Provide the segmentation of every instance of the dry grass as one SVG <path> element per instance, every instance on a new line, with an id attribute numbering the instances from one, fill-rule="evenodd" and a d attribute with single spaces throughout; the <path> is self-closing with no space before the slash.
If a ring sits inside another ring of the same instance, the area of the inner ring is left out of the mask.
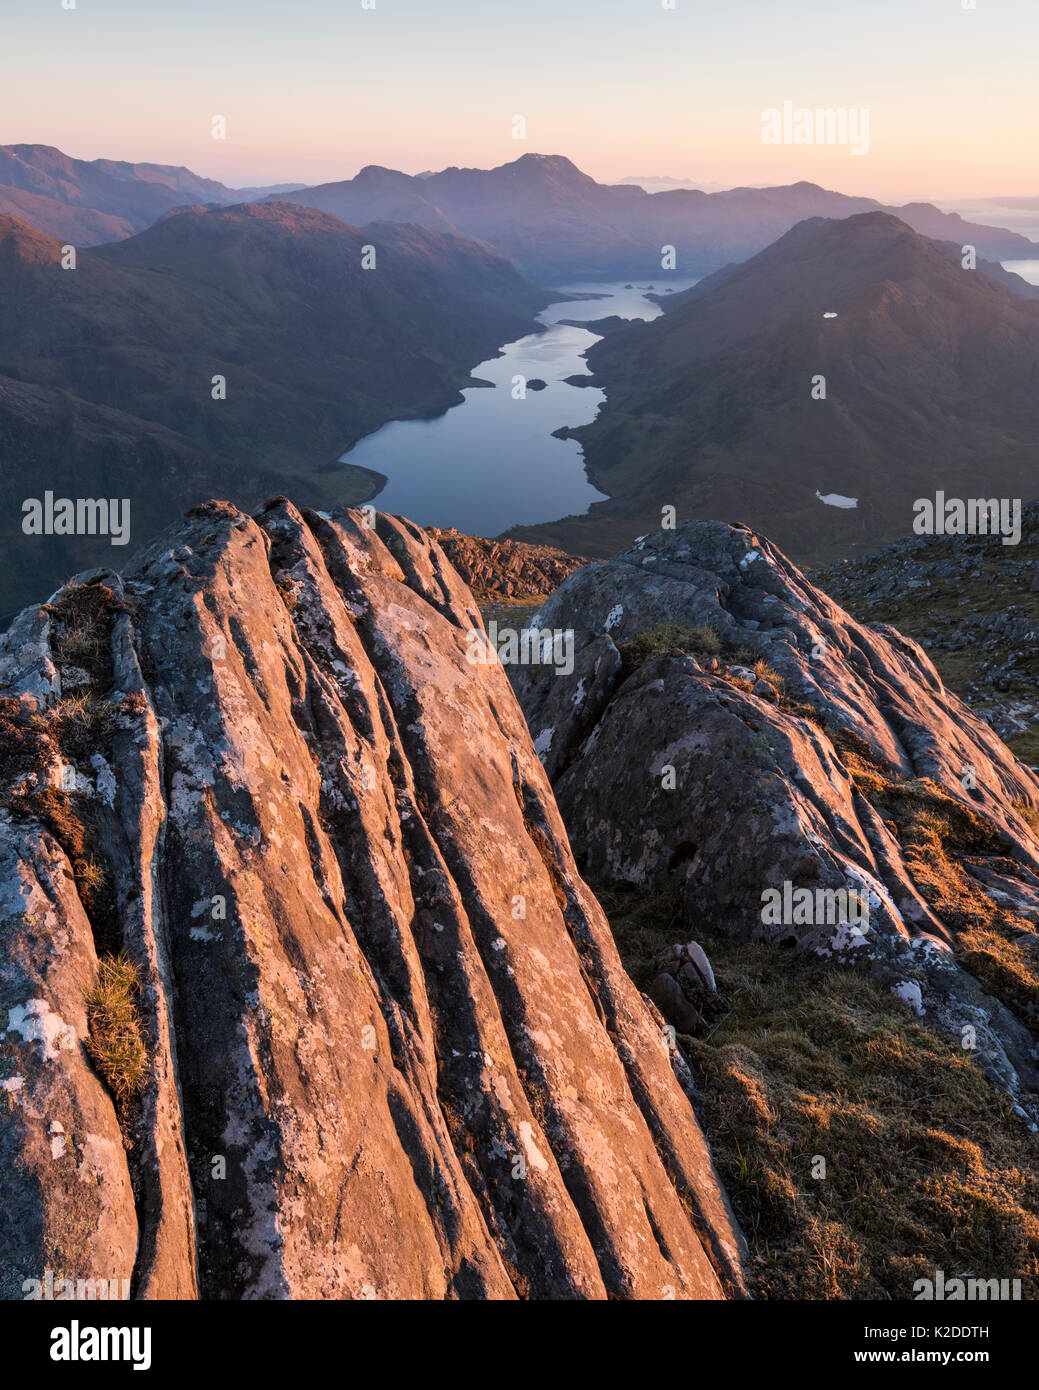
<path id="1" fill-rule="evenodd" d="M 87 1050 L 110 1090 L 120 1110 L 124 1113 L 141 1091 L 148 1072 L 148 1051 L 137 1001 L 140 990 L 137 968 L 124 952 L 100 959 L 95 984 L 87 1000 L 88 1030 Z"/>
<path id="2" fill-rule="evenodd" d="M 92 754 L 99 751 L 108 740 L 115 727 L 115 709 L 90 691 L 65 698 L 47 712 L 47 723 L 63 754 L 71 761 L 87 761 Z"/>
<path id="3" fill-rule="evenodd" d="M 100 750 L 114 730 L 114 708 L 91 693 L 82 693 L 62 700 L 52 707 L 38 712 L 14 699 L 0 697 L 0 780 L 7 782 L 44 770 L 60 756 L 71 762 L 88 760 L 91 754 Z"/>
<path id="4" fill-rule="evenodd" d="M 144 715 L 149 707 L 148 699 L 142 691 L 134 691 L 124 695 L 119 707 L 120 711 L 127 716 L 135 718 Z"/>
<path id="5" fill-rule="evenodd" d="M 120 920 L 114 884 L 100 854 L 100 838 L 95 817 L 97 809 L 86 796 L 53 788 L 4 797 L 2 803 L 14 818 L 39 820 L 57 840 L 72 867 L 76 888 L 99 950 L 113 950 L 120 940 Z"/>
<path id="6" fill-rule="evenodd" d="M 749 1276 L 757 1296 L 767 1298 L 911 1299 L 913 1280 L 945 1273 L 1021 1279 L 1026 1298 L 1039 1296 L 1039 1174 L 1034 1141 L 1005 1096 L 956 1042 L 919 1021 L 878 984 L 860 973 L 762 943 L 742 944 L 684 924 L 677 901 L 604 889 L 600 893 L 629 971 L 644 990 L 650 982 L 654 954 L 694 933 L 713 963 L 719 991 L 704 1007 L 700 1036 L 683 1040 L 705 1094 L 704 1124 L 720 1169 L 752 1248 Z M 1012 875 L 994 827 L 931 780 L 895 778 L 856 737 L 828 727 L 828 734 L 860 792 L 874 805 L 897 837 L 915 885 L 950 930 L 957 961 L 1034 1030 L 1039 1002 L 1039 956 L 1015 941 L 1031 925 L 991 899 L 967 870 L 975 856 Z M 824 1158 L 826 1177 L 813 1176 L 813 1163 Z"/>
<path id="7" fill-rule="evenodd" d="M 993 1086 L 955 1041 L 918 1022 L 904 1006 L 867 977 L 771 945 L 738 943 L 695 930 L 715 969 L 719 992 L 705 1005 L 702 1036 L 682 1040 L 705 1093 L 703 1120 L 720 1171 L 752 1249 L 747 1275 L 757 1297 L 776 1299 L 911 1299 L 913 1280 L 943 1271 L 1021 1279 L 1025 1297 L 1039 1297 L 1039 1177 L 1033 1139 L 1013 1111 L 1011 1100 Z M 605 889 L 600 892 L 628 968 L 643 988 L 649 983 L 652 956 L 685 935 L 671 900 Z"/>
<path id="8" fill-rule="evenodd" d="M 103 865 L 92 859 L 77 859 L 74 869 L 77 882 L 81 888 L 85 888 L 92 894 L 98 893 L 106 884 L 107 878 Z"/>
<path id="9" fill-rule="evenodd" d="M 773 686 L 781 694 L 785 689 L 785 680 L 765 659 L 761 658 L 754 662 L 753 668 L 757 678 Z"/>
<path id="10" fill-rule="evenodd" d="M 0 781 L 8 783 L 43 769 L 58 755 L 57 744 L 46 719 L 16 699 L 3 696 L 0 700 Z"/>
<path id="11" fill-rule="evenodd" d="M 65 587 L 47 610 L 57 626 L 53 644 L 58 662 L 80 667 L 86 670 L 95 684 L 107 688 L 112 681 L 112 664 L 110 638 L 113 620 L 117 613 L 130 612 L 130 606 L 110 588 L 99 582 Z"/>
<path id="12" fill-rule="evenodd" d="M 1015 864 L 1001 858 L 1003 848 L 996 828 L 928 779 L 899 780 L 890 776 L 859 741 L 845 734 L 833 736 L 835 743 L 859 790 L 885 817 L 899 839 L 906 865 L 920 894 L 953 933 L 955 959 L 989 991 L 1034 1029 L 1039 1012 L 1039 959 L 1034 951 L 1017 945 L 1017 939 L 1033 925 L 994 901 L 965 868 L 973 856 L 983 856 L 1014 875 Z"/>

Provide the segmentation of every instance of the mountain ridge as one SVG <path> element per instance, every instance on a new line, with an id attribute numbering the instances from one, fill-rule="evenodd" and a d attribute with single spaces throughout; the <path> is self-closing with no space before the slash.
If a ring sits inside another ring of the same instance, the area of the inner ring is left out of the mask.
<path id="1" fill-rule="evenodd" d="M 610 278 L 624 273 L 660 277 L 662 246 L 674 245 L 678 274 L 706 274 L 733 259 L 747 259 L 808 216 L 844 217 L 858 212 L 883 211 L 900 216 L 922 234 L 977 243 L 978 253 L 990 259 L 1026 258 L 1039 254 L 1039 246 L 1016 233 L 982 226 L 919 202 L 897 210 L 869 198 L 843 195 L 806 181 L 769 188 L 741 187 L 714 193 L 682 188 L 650 194 L 636 187 L 598 184 L 564 156 L 527 155 L 491 170 L 452 168 L 415 177 L 380 168 L 375 180 L 372 165 L 352 179 L 317 185 L 292 195 L 296 200 L 325 208 L 349 219 L 386 215 L 447 226 L 495 245 L 531 276 L 560 275 Z"/>
<path id="2" fill-rule="evenodd" d="M 76 160 L 55 147 L 36 144 L 0 145 L 0 212 L 24 218 L 40 229 L 84 248 L 122 239 L 151 226 L 164 212 L 187 203 L 226 203 L 246 201 L 243 195 L 265 196 L 278 190 L 267 188 L 235 190 L 183 167 L 104 159 Z"/>
<path id="3" fill-rule="evenodd" d="M 507 533 L 599 557 L 660 524 L 662 506 L 677 507 L 679 519 L 733 516 L 769 531 L 796 561 L 830 560 L 911 532 L 914 501 L 941 488 L 950 496 L 1029 496 L 1033 442 L 1039 429 L 1035 375 L 1039 346 L 1039 304 L 1028 287 L 964 268 L 954 246 L 927 239 L 887 213 L 872 212 L 841 220 L 807 219 L 752 259 L 715 274 L 658 319 L 611 333 L 586 353 L 595 384 L 606 389 L 606 401 L 593 423 L 565 433 L 583 444 L 589 477 L 611 500 L 593 504 L 587 515 Z M 844 510 L 820 500 L 835 494 L 857 501 Z"/>
<path id="4" fill-rule="evenodd" d="M 680 275 L 707 274 L 734 259 L 747 259 L 807 216 L 845 216 L 877 209 L 900 215 L 924 235 L 974 244 L 986 259 L 1026 259 L 1039 255 L 1039 245 L 1014 232 L 969 221 L 921 202 L 898 208 L 869 198 L 844 195 L 805 180 L 774 187 L 740 187 L 712 192 L 680 188 L 648 193 L 635 184 L 600 184 L 563 155 L 526 154 L 492 169 L 450 167 L 416 176 L 370 163 L 349 180 L 237 190 L 181 167 L 103 159 L 75 160 L 53 147 L 26 144 L 0 147 L 0 208 L 74 244 L 88 246 L 117 240 L 144 229 L 175 206 L 287 199 L 325 208 L 353 225 L 379 220 L 412 222 L 491 243 L 531 277 L 614 278 L 620 275 L 661 276 L 661 247 L 675 245 Z"/>
<path id="5" fill-rule="evenodd" d="M 75 269 L 62 269 L 62 243 L 14 219 L 0 219 L 0 380 L 0 432 L 5 548 L 19 559 L 2 577 L 0 612 L 10 611 L 35 587 L 53 587 L 64 574 L 87 563 L 111 563 L 107 539 L 53 537 L 45 544 L 20 532 L 26 460 L 35 460 L 34 487 L 77 496 L 133 496 L 137 540 L 165 525 L 199 490 L 222 491 L 250 503 L 290 477 L 304 501 L 320 507 L 368 499 L 377 477 L 336 461 L 348 446 L 389 419 L 437 415 L 460 399 L 472 365 L 497 351 L 500 343 L 536 330 L 534 315 L 550 298 L 483 246 L 422 228 L 383 223 L 361 230 L 297 204 L 273 203 L 177 212 L 132 238 L 78 253 Z M 140 467 L 158 457 L 167 465 L 143 482 Z M 364 246 L 376 248 L 375 269 L 363 269 Z"/>

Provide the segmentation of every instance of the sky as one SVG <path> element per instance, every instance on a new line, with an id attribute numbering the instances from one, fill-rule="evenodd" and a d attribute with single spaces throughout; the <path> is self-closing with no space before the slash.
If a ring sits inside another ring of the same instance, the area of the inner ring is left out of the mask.
<path id="1" fill-rule="evenodd" d="M 109 158 L 183 165 L 234 186 L 344 179 L 370 163 L 416 172 L 453 165 L 491 167 L 530 152 L 565 155 L 598 180 L 669 175 L 725 186 L 810 181 L 849 193 L 896 199 L 1038 195 L 1039 2 L 1031 0 L 852 0 L 314 0 L 0 0 L 0 143 L 49 143 L 78 158 Z M 857 155 L 846 145 L 764 144 L 762 114 L 789 101 L 794 109 L 819 107 L 869 113 L 869 148 Z M 212 138 L 215 116 L 226 120 L 226 139 Z M 523 138 L 514 138 L 516 116 L 525 118 Z"/>

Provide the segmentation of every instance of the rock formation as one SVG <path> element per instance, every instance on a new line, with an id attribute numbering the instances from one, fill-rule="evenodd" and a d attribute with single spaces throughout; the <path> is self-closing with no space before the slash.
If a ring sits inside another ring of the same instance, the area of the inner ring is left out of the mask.
<path id="1" fill-rule="evenodd" d="M 490 539 L 468 535 L 454 528 L 442 529 L 430 527 L 426 530 L 440 545 L 475 597 L 481 602 L 546 598 L 572 573 L 588 561 L 550 546 L 542 546 L 502 539 Z"/>
<path id="2" fill-rule="evenodd" d="M 548 781 L 501 667 L 469 663 L 476 604 L 437 544 L 407 522 L 353 512 L 302 513 L 280 498 L 253 519 L 225 503 L 205 503 L 119 575 L 94 571 L 22 613 L 0 642 L 0 1284 L 17 1299 L 30 1279 L 128 1280 L 141 1298 L 721 1298 L 742 1295 L 738 1236 L 688 1097 L 689 1077 L 661 1019 L 625 976 L 602 911 L 577 873 Z"/>
<path id="3" fill-rule="evenodd" d="M 628 553 L 574 573 L 529 621 L 538 630 L 573 631 L 574 669 L 532 664 L 511 671 L 581 867 L 595 881 L 676 893 L 688 938 L 698 926 L 827 955 L 877 974 L 917 1013 L 957 1037 L 1015 1097 L 1028 1124 L 1039 1120 L 1039 956 L 1039 781 L 941 681 L 921 647 L 892 628 L 858 623 L 810 583 L 768 540 L 741 526 L 701 521 L 640 538 Z M 663 1004 L 674 991 L 663 983 L 653 994 Z"/>

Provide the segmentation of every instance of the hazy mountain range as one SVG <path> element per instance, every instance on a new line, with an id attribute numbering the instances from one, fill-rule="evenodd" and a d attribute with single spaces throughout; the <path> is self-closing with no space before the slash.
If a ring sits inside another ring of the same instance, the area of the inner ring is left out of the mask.
<path id="1" fill-rule="evenodd" d="M 680 189 L 689 189 L 710 192 L 724 191 L 725 185 L 714 182 L 703 182 L 691 177 L 657 176 L 653 175 L 628 175 L 617 181 L 620 185 L 637 185 L 651 193 Z"/>
<path id="2" fill-rule="evenodd" d="M 0 149 L 0 210 L 82 247 L 117 240 L 147 227 L 175 206 L 285 198 L 326 211 L 357 227 L 376 220 L 404 222 L 487 242 L 534 280 L 661 276 L 662 246 L 675 247 L 677 274 L 701 275 L 755 254 L 806 217 L 843 217 L 874 210 L 891 211 L 923 235 L 975 245 L 979 255 L 995 260 L 1039 256 L 1039 245 L 1015 232 L 971 222 L 926 203 L 889 208 L 870 198 L 848 196 L 805 182 L 777 188 L 737 188 L 713 193 L 681 187 L 650 193 L 633 181 L 609 186 L 591 179 L 564 156 L 528 154 L 492 170 L 452 168 L 415 176 L 371 164 L 353 178 L 310 187 L 286 185 L 276 189 L 232 189 L 184 169 L 150 164 L 74 160 L 46 145 L 16 145 Z"/>
<path id="3" fill-rule="evenodd" d="M 530 154 L 493 170 L 449 169 L 421 178 L 370 165 L 352 179 L 297 191 L 291 199 L 326 210 L 354 224 L 377 218 L 410 222 L 483 239 L 510 257 L 524 273 L 536 279 L 609 278 L 629 274 L 659 280 L 663 246 L 674 246 L 677 274 L 701 275 L 757 253 L 802 220 L 811 217 L 841 218 L 876 210 L 893 212 L 922 235 L 974 245 L 979 255 L 995 260 L 1039 256 L 1039 245 L 1017 234 L 969 222 L 924 203 L 886 209 L 874 199 L 842 195 L 805 182 L 779 188 L 738 188 L 716 193 L 679 189 L 649 194 L 636 185 L 602 185 L 584 174 L 565 157 Z"/>
<path id="4" fill-rule="evenodd" d="M 23 219 L 42 231 L 86 247 L 125 238 L 154 224 L 167 210 L 187 204 L 244 202 L 304 187 L 298 184 L 234 190 L 182 167 L 98 159 L 91 161 L 73 159 L 54 147 L 35 144 L 0 146 L 0 212 Z"/>
<path id="5" fill-rule="evenodd" d="M 596 422 L 579 431 L 591 477 L 612 498 L 581 517 L 517 533 L 587 554 L 606 555 L 659 521 L 660 505 L 675 504 L 683 516 L 738 518 L 765 527 L 798 558 L 821 560 L 907 532 L 913 498 L 960 485 L 971 495 L 1000 485 L 1029 498 L 1036 426 L 1036 292 L 996 262 L 1039 253 L 1027 238 L 918 204 L 893 212 L 807 183 L 712 193 L 598 184 L 563 157 L 528 155 L 493 170 L 451 169 L 414 176 L 370 165 L 352 179 L 268 196 L 266 190 L 233 190 L 179 167 L 71 159 L 48 146 L 12 145 L 0 155 L 0 230 L 0 480 L 11 539 L 17 538 L 27 475 L 55 491 L 134 498 L 135 541 L 148 538 L 188 497 L 215 491 L 246 505 L 287 487 L 315 507 L 369 497 L 373 477 L 333 461 L 352 443 L 388 420 L 433 414 L 456 402 L 473 366 L 530 329 L 550 295 L 531 284 L 644 271 L 663 289 L 660 247 L 675 245 L 678 272 L 712 272 L 689 292 L 660 297 L 668 314 L 653 324 L 617 324 L 587 359 L 609 396 Z M 66 538 L 8 569 L 0 613 L 68 569 L 109 557 L 107 542 Z M 960 268 L 960 248 L 969 242 L 982 259 L 973 273 Z M 76 271 L 60 269 L 66 239 L 80 247 Z M 378 273 L 361 269 L 364 245 L 377 245 Z M 827 377 L 827 400 L 812 400 L 809 385 L 816 374 Z M 816 494 L 855 497 L 856 508 L 825 506 Z M 210 395 L 216 376 L 227 378 L 226 400 Z"/>

